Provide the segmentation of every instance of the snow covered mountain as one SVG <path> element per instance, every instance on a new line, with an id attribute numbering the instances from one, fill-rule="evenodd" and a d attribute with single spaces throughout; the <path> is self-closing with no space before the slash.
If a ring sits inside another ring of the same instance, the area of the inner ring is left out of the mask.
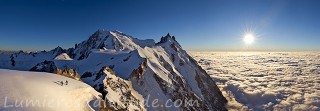
<path id="1" fill-rule="evenodd" d="M 35 52 L 29 53 L 21 52 L 9 55 L 3 54 L 0 55 L 0 68 L 22 70 L 28 70 L 55 73 L 80 80 L 90 85 L 105 97 L 106 105 L 107 109 L 116 110 L 187 110 L 226 110 L 225 105 L 227 101 L 223 96 L 216 84 L 209 76 L 197 63 L 192 57 L 187 54 L 176 40 L 174 36 L 167 35 L 161 38 L 160 43 L 153 40 L 141 40 L 137 39 L 118 31 L 112 31 L 98 30 L 86 40 L 78 44 L 73 48 L 65 49 L 58 47 L 50 51 Z"/>

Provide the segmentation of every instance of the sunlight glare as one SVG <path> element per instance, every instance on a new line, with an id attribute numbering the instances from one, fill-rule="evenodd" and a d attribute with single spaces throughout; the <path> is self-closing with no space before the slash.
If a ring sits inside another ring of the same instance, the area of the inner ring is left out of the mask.
<path id="1" fill-rule="evenodd" d="M 243 41 L 247 44 L 252 44 L 254 41 L 254 35 L 250 33 L 248 33 L 244 35 Z"/>

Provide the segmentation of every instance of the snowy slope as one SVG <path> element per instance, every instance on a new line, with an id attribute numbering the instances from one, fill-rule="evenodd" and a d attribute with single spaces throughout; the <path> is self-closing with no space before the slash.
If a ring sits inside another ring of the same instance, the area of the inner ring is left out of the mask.
<path id="1" fill-rule="evenodd" d="M 63 53 L 55 57 L 55 60 L 73 60 L 68 56 L 70 55 L 65 54 L 67 53 Z"/>
<path id="2" fill-rule="evenodd" d="M 61 50 L 59 47 L 49 52 L 40 52 L 35 55 L 26 53 L 14 54 L 11 57 L 3 59 L 4 63 L 0 64 L 0 68 L 38 71 L 55 73 L 72 78 L 78 78 L 82 81 L 88 84 L 101 93 L 105 98 L 109 109 L 129 109 L 131 108 L 139 110 L 226 110 L 225 106 L 226 100 L 215 83 L 210 77 L 197 63 L 194 59 L 187 54 L 176 40 L 175 37 L 168 34 L 165 36 L 157 43 L 153 40 L 141 40 L 137 39 L 118 31 L 112 31 L 98 30 L 86 40 L 76 45 L 72 48 Z M 109 77 L 119 82 L 107 82 Z M 181 105 L 173 106 L 177 101 L 182 101 Z M 191 101 L 199 103 L 195 105 L 188 102 Z M 109 88 L 119 88 L 120 85 L 121 90 L 111 89 Z M 115 95 L 127 95 L 129 96 L 121 97 Z M 154 101 L 157 101 L 153 107 Z"/>
<path id="3" fill-rule="evenodd" d="M 100 105 L 99 103 L 101 94 L 95 91 L 93 88 L 86 84 L 69 78 L 53 74 L 40 72 L 17 71 L 2 69 L 0 69 L 0 82 L 1 80 L 0 91 L 0 110 L 5 111 L 19 110 L 30 111 L 36 111 L 34 110 L 43 111 L 60 111 L 64 110 L 73 111 L 89 111 L 98 110 Z M 65 85 L 60 85 L 58 81 L 63 81 Z M 65 81 L 68 81 L 68 84 L 65 84 Z M 96 102 L 97 105 L 92 104 Z"/>

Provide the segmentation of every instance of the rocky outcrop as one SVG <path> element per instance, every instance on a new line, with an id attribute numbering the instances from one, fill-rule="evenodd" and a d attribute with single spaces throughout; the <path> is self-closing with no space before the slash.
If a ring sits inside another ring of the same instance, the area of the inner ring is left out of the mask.
<path id="1" fill-rule="evenodd" d="M 72 68 L 64 67 L 64 69 L 57 69 L 57 72 L 55 72 L 59 75 L 65 76 L 70 78 L 74 78 L 73 79 L 81 81 L 80 76 L 77 72 L 77 70 Z"/>
<path id="2" fill-rule="evenodd" d="M 11 54 L 10 58 L 11 66 L 15 66 L 15 62 L 13 54 Z"/>
<path id="3" fill-rule="evenodd" d="M 30 71 L 42 72 L 46 72 L 53 73 L 64 76 L 78 80 L 80 80 L 80 76 L 77 72 L 76 69 L 65 67 L 62 69 L 57 68 L 57 67 L 53 61 L 48 61 L 44 60 L 46 61 L 39 63 L 35 66 L 30 69 Z"/>
<path id="4" fill-rule="evenodd" d="M 131 73 L 129 78 L 135 78 L 139 79 L 144 75 L 146 66 L 147 66 L 147 59 L 144 59 L 142 63 L 140 64 L 138 68 L 133 70 Z"/>
<path id="5" fill-rule="evenodd" d="M 57 68 L 54 62 L 52 61 L 46 61 L 46 60 L 42 62 L 37 64 L 37 65 L 31 68 L 30 71 L 45 72 L 53 73 L 57 73 Z"/>
<path id="6" fill-rule="evenodd" d="M 65 50 L 63 49 L 59 46 L 55 48 L 56 49 L 51 50 L 53 57 L 55 57 L 63 53 L 65 53 Z"/>
<path id="7" fill-rule="evenodd" d="M 103 83 L 98 85 L 99 86 L 98 91 L 102 93 L 103 97 L 105 100 L 104 109 L 115 111 L 115 110 L 119 111 L 134 110 L 141 111 L 145 110 L 143 102 L 140 96 L 133 93 L 133 92 L 138 93 L 133 90 L 133 89 L 129 82 L 129 81 L 123 79 L 117 76 L 115 72 L 114 72 L 108 67 L 103 67 L 98 73 L 99 77 L 97 76 L 96 78 L 103 77 Z"/>

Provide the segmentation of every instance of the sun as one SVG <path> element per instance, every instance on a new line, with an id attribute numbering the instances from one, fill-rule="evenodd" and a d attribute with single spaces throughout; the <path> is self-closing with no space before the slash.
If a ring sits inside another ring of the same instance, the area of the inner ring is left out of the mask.
<path id="1" fill-rule="evenodd" d="M 244 40 L 245 44 L 249 44 L 248 45 L 253 43 L 255 39 L 254 35 L 251 33 L 246 33 L 243 38 L 243 42 Z"/>

